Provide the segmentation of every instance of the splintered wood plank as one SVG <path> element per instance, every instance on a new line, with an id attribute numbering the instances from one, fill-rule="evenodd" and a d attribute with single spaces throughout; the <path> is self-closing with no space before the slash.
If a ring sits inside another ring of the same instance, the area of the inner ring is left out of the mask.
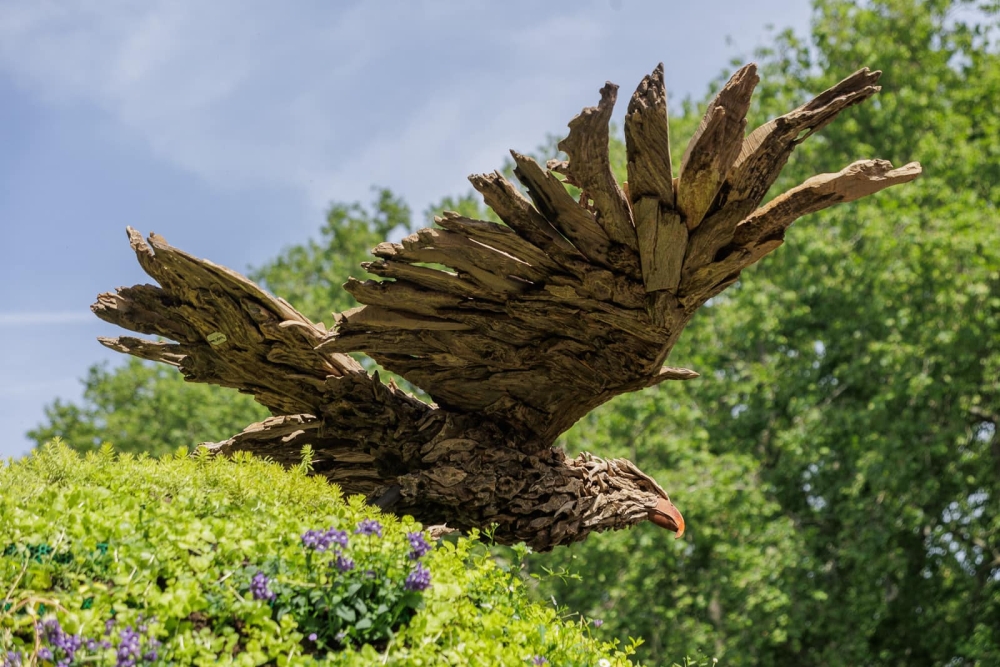
<path id="1" fill-rule="evenodd" d="M 405 328 L 371 328 L 364 324 L 345 323 L 338 331 L 336 336 L 332 336 L 321 344 L 320 348 L 325 351 L 361 351 L 371 355 L 379 353 L 405 354 L 413 361 L 440 352 L 440 347 L 427 341 L 420 335 L 424 330 Z"/>
<path id="2" fill-rule="evenodd" d="M 645 76 L 630 100 L 624 126 L 628 175 L 628 195 L 633 206 L 644 197 L 651 197 L 660 201 L 662 205 L 673 208 L 675 199 L 670 151 L 667 99 L 664 81 L 664 67 L 661 62 L 650 75 Z M 637 232 L 640 223 L 636 220 Z"/>
<path id="3" fill-rule="evenodd" d="M 173 286 L 182 288 L 192 282 L 190 278 L 195 278 L 199 284 L 209 287 L 214 284 L 229 286 L 232 291 L 237 291 L 243 296 L 247 296 L 264 304 L 274 311 L 280 320 L 297 320 L 308 322 L 306 318 L 282 299 L 273 297 L 247 278 L 230 269 L 191 255 L 172 246 L 161 236 L 151 232 L 149 239 L 149 245 L 155 252 L 151 261 L 160 268 L 160 276 L 154 276 L 166 288 Z"/>
<path id="4" fill-rule="evenodd" d="M 150 341 L 129 336 L 119 337 L 98 337 L 98 341 L 104 346 L 116 351 L 133 355 L 143 359 L 164 363 L 178 367 L 186 355 L 184 346 L 173 343 L 168 343 L 157 341 Z"/>
<path id="5" fill-rule="evenodd" d="M 863 68 L 800 107 L 757 128 L 744 139 L 739 154 L 717 197 L 712 211 L 691 236 L 684 269 L 684 274 L 689 274 L 712 261 L 718 251 L 730 243 L 736 226 L 757 207 L 781 171 L 795 147 L 809 136 L 829 123 L 842 111 L 869 98 L 880 89 L 875 85 L 881 73 Z"/>
<path id="6" fill-rule="evenodd" d="M 692 274 L 683 276 L 681 285 L 679 289 L 679 298 L 682 304 L 691 312 L 702 304 L 708 299 L 713 287 L 724 282 L 730 284 L 735 281 L 750 255 L 750 250 L 743 248 L 737 248 L 720 260 L 704 265 Z"/>
<path id="7" fill-rule="evenodd" d="M 609 121 L 616 100 L 618 87 L 609 82 L 600 90 L 601 98 L 598 106 L 585 108 L 569 122 L 569 135 L 558 144 L 558 148 L 569 156 L 568 164 L 563 167 L 573 183 L 577 185 L 594 201 L 597 221 L 605 231 L 610 239 L 633 250 L 637 250 L 636 234 L 628 203 L 612 172 L 609 155 Z"/>
<path id="8" fill-rule="evenodd" d="M 380 243 L 372 252 L 376 257 L 408 263 L 419 263 L 442 264 L 458 270 L 468 275 L 486 290 L 502 294 L 518 293 L 528 288 L 531 284 L 522 280 L 517 280 L 479 266 L 476 261 L 465 254 L 454 253 L 431 246 L 422 245 L 416 236 L 405 238 L 403 245 L 386 242 Z"/>
<path id="9" fill-rule="evenodd" d="M 414 235 L 407 236 L 400 243 L 409 249 L 423 248 L 434 249 L 452 256 L 462 256 L 481 268 L 492 272 L 499 276 L 515 277 L 534 282 L 544 280 L 549 272 L 544 268 L 535 266 L 511 253 L 482 241 L 469 238 L 463 234 L 439 229 L 426 228 L 417 231 Z"/>
<path id="10" fill-rule="evenodd" d="M 509 227 L 492 222 L 467 218 L 455 212 L 445 211 L 441 217 L 435 217 L 435 222 L 444 229 L 463 235 L 475 241 L 511 255 L 548 273 L 564 271 L 564 267 L 557 262 L 540 248 L 521 237 Z"/>
<path id="11" fill-rule="evenodd" d="M 640 255 L 643 277 L 646 292 L 665 290 L 675 292 L 679 284 L 688 237 L 688 231 L 678 212 L 670 208 L 665 208 L 658 199 L 651 197 L 644 197 L 637 201 L 634 207 L 638 234 Z"/>
<path id="12" fill-rule="evenodd" d="M 541 249 L 551 257 L 563 264 L 563 259 L 578 260 L 583 258 L 570 242 L 562 236 L 502 174 L 495 172 L 491 174 L 473 175 L 468 178 L 474 187 L 483 197 L 484 201 L 500 218 L 506 224 L 525 240 Z"/>
<path id="13" fill-rule="evenodd" d="M 876 84 L 882 72 L 862 68 L 805 104 L 783 116 L 773 119 L 755 130 L 745 139 L 728 181 L 725 197 L 726 201 L 751 202 L 748 212 L 757 206 L 777 177 L 795 147 L 834 119 L 842 111 L 871 97 L 880 89 Z"/>
<path id="14" fill-rule="evenodd" d="M 400 280 L 404 280 L 424 288 L 463 297 L 473 297 L 480 300 L 502 301 L 504 297 L 463 278 L 457 274 L 447 271 L 388 260 L 377 260 L 370 262 L 363 262 L 361 267 L 370 273 L 378 276 Z"/>
<path id="15" fill-rule="evenodd" d="M 580 205 L 569 193 L 563 183 L 551 172 L 543 169 L 530 157 L 511 151 L 516 166 L 514 173 L 527 190 L 537 210 L 591 262 L 605 266 L 611 266 L 608 256 L 610 240 L 607 234 L 597 221 L 593 213 Z"/>
<path id="16" fill-rule="evenodd" d="M 700 223 L 707 212 L 740 153 L 746 125 L 746 118 L 753 90 L 759 80 L 754 63 L 740 69 L 733 75 L 708 106 L 708 110 L 687 147 L 682 162 L 677 189 L 677 207 L 689 230 L 693 230 Z"/>
<path id="17" fill-rule="evenodd" d="M 377 329 L 392 330 L 398 329 L 405 330 L 409 329 L 420 330 L 469 330 L 469 326 L 461 323 L 430 316 L 422 316 L 406 312 L 401 312 L 382 305 L 366 305 L 343 314 L 347 323 L 354 327 L 359 327 L 373 330 Z M 339 328 L 346 328 L 346 324 L 338 322 Z"/>
<path id="18" fill-rule="evenodd" d="M 458 308 L 463 304 L 469 302 L 467 298 L 447 293 L 424 289 L 405 281 L 387 281 L 381 282 L 369 280 L 365 281 L 350 278 L 343 286 L 359 303 L 377 306 L 412 314 L 434 317 L 447 310 Z"/>
<path id="19" fill-rule="evenodd" d="M 785 230 L 798 218 L 839 203 L 849 202 L 875 193 L 888 187 L 913 180 L 921 174 L 921 165 L 915 161 L 895 170 L 887 160 L 861 160 L 850 165 L 839 172 L 816 175 L 808 179 L 800 185 L 777 197 L 748 217 L 736 227 L 733 244 L 741 246 L 750 244 Z"/>
<path id="20" fill-rule="evenodd" d="M 172 311 L 176 306 L 176 301 L 163 288 L 146 284 L 119 288 L 116 293 L 102 293 L 91 307 L 92 312 L 102 320 L 142 334 L 155 335 L 181 342 L 198 341 L 201 337 L 197 328 L 190 323 L 175 317 L 171 317 Z"/>

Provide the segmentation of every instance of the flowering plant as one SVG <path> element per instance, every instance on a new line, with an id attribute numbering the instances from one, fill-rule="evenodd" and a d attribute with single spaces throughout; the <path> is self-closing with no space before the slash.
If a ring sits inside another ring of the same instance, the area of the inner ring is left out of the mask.
<path id="1" fill-rule="evenodd" d="M 407 532 L 404 543 L 396 533 L 384 535 L 380 521 L 367 518 L 359 521 L 351 532 L 332 526 L 325 530 L 308 529 L 300 537 L 306 560 L 306 577 L 293 580 L 282 579 L 276 563 L 267 568 L 254 570 L 247 586 L 252 598 L 272 605 L 277 621 L 287 614 L 294 615 L 299 629 L 318 650 L 339 648 L 349 643 L 369 643 L 383 641 L 411 618 L 422 602 L 422 592 L 431 585 L 431 573 L 421 559 L 433 548 L 421 532 Z"/>
<path id="2" fill-rule="evenodd" d="M 81 633 L 73 634 L 64 629 L 57 618 L 51 617 L 42 622 L 37 622 L 34 627 L 37 650 L 34 656 L 44 664 L 54 664 L 58 667 L 70 667 L 83 664 L 110 665 L 117 667 L 135 667 L 139 665 L 151 665 L 156 663 L 161 642 L 154 637 L 148 626 L 156 620 L 144 621 L 141 613 L 134 628 L 128 624 L 115 633 L 116 620 L 112 618 L 105 621 L 105 629 L 102 637 L 89 637 Z M 25 667 L 33 662 L 21 650 L 0 651 L 0 667 Z"/>

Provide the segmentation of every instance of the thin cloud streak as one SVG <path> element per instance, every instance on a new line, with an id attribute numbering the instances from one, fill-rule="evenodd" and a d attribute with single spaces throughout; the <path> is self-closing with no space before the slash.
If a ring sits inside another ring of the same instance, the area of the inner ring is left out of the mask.
<path id="1" fill-rule="evenodd" d="M 88 323 L 96 322 L 95 317 L 91 312 L 69 311 L 55 311 L 51 312 L 28 312 L 0 313 L 0 327 L 7 328 L 48 325 L 62 325 Z"/>

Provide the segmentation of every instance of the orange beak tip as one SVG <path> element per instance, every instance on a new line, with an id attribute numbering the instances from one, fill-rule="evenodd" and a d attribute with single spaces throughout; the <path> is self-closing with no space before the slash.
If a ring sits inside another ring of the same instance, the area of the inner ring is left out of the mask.
<path id="1" fill-rule="evenodd" d="M 656 525 L 675 532 L 675 539 L 682 537 L 685 531 L 685 521 L 677 508 L 666 498 L 659 499 L 655 508 L 650 511 L 649 517 Z"/>

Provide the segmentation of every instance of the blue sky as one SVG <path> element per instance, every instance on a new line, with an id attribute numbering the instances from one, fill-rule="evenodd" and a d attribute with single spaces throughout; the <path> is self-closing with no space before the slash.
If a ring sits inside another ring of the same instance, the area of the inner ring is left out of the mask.
<path id="1" fill-rule="evenodd" d="M 31 447 L 23 433 L 43 421 L 43 407 L 54 399 L 79 400 L 83 373 L 94 363 L 122 361 L 95 341 L 96 336 L 121 333 L 89 314 L 96 294 L 147 280 L 134 261 L 123 232 L 126 225 L 160 233 L 176 246 L 239 270 L 269 260 L 285 245 L 302 242 L 318 230 L 330 201 L 368 200 L 372 184 L 393 188 L 418 212 L 443 196 L 468 191 L 466 175 L 499 168 L 509 148 L 531 150 L 585 106 L 595 104 L 605 79 L 621 84 L 624 100 L 643 75 L 663 60 L 672 100 L 700 96 L 733 56 L 747 55 L 767 40 L 767 25 L 806 33 L 810 15 L 808 0 L 599 1 L 567 3 L 509 2 L 249 2 L 245 0 L 169 1 L 3 0 L 0 9 L 0 234 L 4 255 L 0 273 L 0 457 L 21 455 Z"/>

